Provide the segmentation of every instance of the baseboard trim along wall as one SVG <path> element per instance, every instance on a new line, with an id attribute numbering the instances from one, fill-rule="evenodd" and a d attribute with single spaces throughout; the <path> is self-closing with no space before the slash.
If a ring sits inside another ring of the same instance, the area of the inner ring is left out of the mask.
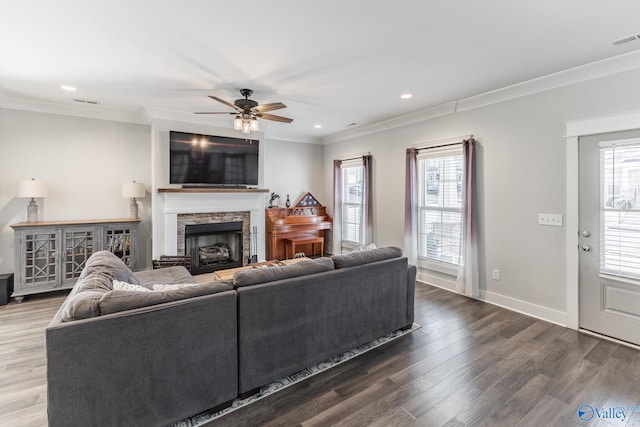
<path id="1" fill-rule="evenodd" d="M 546 307 L 491 292 L 485 291 L 482 300 L 489 303 L 523 314 L 565 327 L 568 325 L 567 318 L 567 313 Z"/>
<path id="2" fill-rule="evenodd" d="M 526 315 L 555 324 L 568 328 L 568 317 L 567 313 L 521 300 L 509 297 L 489 291 L 481 291 L 481 296 L 479 300 L 517 312 Z M 417 280 L 448 291 L 455 292 L 456 285 L 455 280 L 427 272 L 423 271 L 419 271 L 417 275 Z"/>

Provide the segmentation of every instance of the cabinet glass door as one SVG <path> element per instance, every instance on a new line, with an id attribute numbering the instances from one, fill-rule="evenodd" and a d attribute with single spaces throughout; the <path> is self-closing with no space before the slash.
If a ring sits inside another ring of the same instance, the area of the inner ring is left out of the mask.
<path id="1" fill-rule="evenodd" d="M 65 256 L 63 264 L 64 268 L 64 280 L 74 279 L 79 277 L 85 265 L 86 261 L 93 253 L 96 247 L 95 236 L 95 229 L 75 229 L 64 231 L 64 240 Z"/>
<path id="2" fill-rule="evenodd" d="M 121 259 L 128 267 L 133 269 L 132 244 L 132 229 L 128 227 L 110 227 L 105 230 L 105 249 L 111 252 Z"/>
<path id="3" fill-rule="evenodd" d="M 26 285 L 34 285 L 57 281 L 56 254 L 56 233 L 46 232 L 26 233 L 24 240 L 25 250 L 23 251 L 24 257 L 24 281 Z"/>

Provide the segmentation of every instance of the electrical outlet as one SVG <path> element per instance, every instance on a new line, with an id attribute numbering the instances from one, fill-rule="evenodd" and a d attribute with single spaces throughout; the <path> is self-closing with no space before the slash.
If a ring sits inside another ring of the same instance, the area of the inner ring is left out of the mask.
<path id="1" fill-rule="evenodd" d="M 560 226 L 559 227 L 563 226 L 563 215 L 559 214 L 539 213 L 538 216 L 538 225 L 556 226 Z"/>
<path id="2" fill-rule="evenodd" d="M 498 281 L 500 280 L 500 270 L 498 269 L 493 269 L 492 272 L 492 279 Z"/>

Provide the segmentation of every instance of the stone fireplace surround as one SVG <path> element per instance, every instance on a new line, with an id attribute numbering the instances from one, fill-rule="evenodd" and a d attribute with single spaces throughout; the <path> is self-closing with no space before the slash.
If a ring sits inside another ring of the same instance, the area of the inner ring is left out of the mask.
<path id="1" fill-rule="evenodd" d="M 206 213 L 184 214 L 178 214 L 177 223 L 177 255 L 185 255 L 185 247 L 186 225 L 192 225 L 218 223 L 242 222 L 242 254 L 241 258 L 244 266 L 250 255 L 250 212 L 244 212 L 218 212 Z"/>
<path id="2" fill-rule="evenodd" d="M 237 221 L 240 216 L 244 222 L 248 219 L 248 224 L 243 224 L 243 230 L 251 230 L 253 226 L 257 227 L 258 244 L 257 251 L 258 260 L 265 260 L 265 196 L 269 190 L 259 189 L 240 189 L 236 190 L 220 189 L 197 189 L 159 188 L 158 193 L 158 209 L 154 209 L 155 216 L 153 220 L 154 228 L 153 232 L 154 260 L 161 255 L 180 255 L 179 246 L 184 252 L 184 221 L 197 221 L 193 223 L 219 222 L 229 220 Z M 248 259 L 250 247 L 250 235 L 243 236 L 244 255 L 244 263 Z M 182 229 L 182 237 L 180 238 L 180 229 Z"/>

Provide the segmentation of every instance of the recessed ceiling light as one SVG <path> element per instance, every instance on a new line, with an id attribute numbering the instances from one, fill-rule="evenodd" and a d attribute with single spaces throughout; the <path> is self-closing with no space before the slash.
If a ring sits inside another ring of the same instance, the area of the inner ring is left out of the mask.
<path id="1" fill-rule="evenodd" d="M 414 96 L 410 93 L 405 93 L 400 96 L 401 99 L 409 99 L 413 97 Z"/>
<path id="2" fill-rule="evenodd" d="M 77 89 L 75 87 L 67 85 L 62 85 L 61 84 L 60 89 L 68 91 L 76 91 Z"/>
<path id="3" fill-rule="evenodd" d="M 318 129 L 322 128 L 322 125 L 320 124 L 316 124 L 315 123 L 314 128 Z"/>

